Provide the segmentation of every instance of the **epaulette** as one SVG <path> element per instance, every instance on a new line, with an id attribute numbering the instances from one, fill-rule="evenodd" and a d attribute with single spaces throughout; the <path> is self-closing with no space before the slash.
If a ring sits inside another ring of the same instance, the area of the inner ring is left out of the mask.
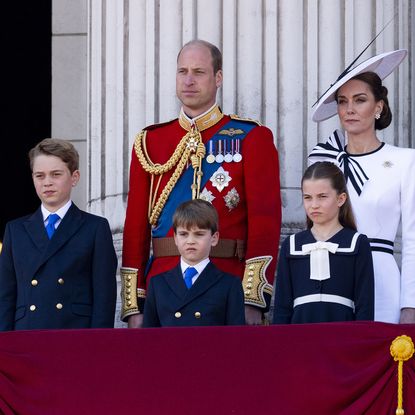
<path id="1" fill-rule="evenodd" d="M 258 120 L 256 120 L 249 118 L 244 118 L 237 116 L 239 115 L 234 114 L 230 114 L 229 117 L 234 120 L 240 121 L 251 122 L 249 123 L 254 123 L 259 126 L 263 126 L 262 125 Z"/>
<path id="2" fill-rule="evenodd" d="M 154 124 L 146 127 L 142 130 L 150 131 L 148 130 L 152 130 L 165 126 L 174 122 L 177 121 L 177 118 L 174 119 L 163 123 Z"/>

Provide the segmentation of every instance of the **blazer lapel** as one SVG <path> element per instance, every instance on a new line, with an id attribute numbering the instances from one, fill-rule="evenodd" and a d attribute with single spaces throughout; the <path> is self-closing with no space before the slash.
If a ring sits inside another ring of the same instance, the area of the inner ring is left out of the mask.
<path id="1" fill-rule="evenodd" d="M 44 254 L 40 258 L 37 267 L 34 271 L 35 273 L 38 268 L 48 261 L 48 259 L 61 249 L 64 244 L 75 234 L 82 225 L 85 220 L 80 210 L 72 203 L 72 204 L 68 211 L 62 220 L 55 232 L 51 240 L 48 239 L 45 229 L 42 229 L 46 239 L 46 245 L 44 250 Z"/>
<path id="2" fill-rule="evenodd" d="M 189 291 L 185 285 L 182 273 L 180 263 L 177 266 L 166 274 L 165 279 L 166 282 L 177 297 L 181 299 L 185 298 Z"/>
<path id="3" fill-rule="evenodd" d="M 44 224 L 43 217 L 40 207 L 39 207 L 34 214 L 29 217 L 24 223 L 24 226 L 29 237 L 33 242 L 40 252 L 43 252 L 46 248 L 49 242 L 49 240 L 45 228 Z"/>
<path id="4" fill-rule="evenodd" d="M 217 283 L 221 276 L 221 272 L 214 266 L 212 262 L 209 263 L 199 276 L 196 281 L 191 288 L 192 289 L 187 290 L 187 295 L 185 296 L 183 305 L 184 305 L 192 301 L 197 297 L 204 293 L 206 291 L 213 285 Z M 183 280 L 184 287 L 185 285 Z"/>

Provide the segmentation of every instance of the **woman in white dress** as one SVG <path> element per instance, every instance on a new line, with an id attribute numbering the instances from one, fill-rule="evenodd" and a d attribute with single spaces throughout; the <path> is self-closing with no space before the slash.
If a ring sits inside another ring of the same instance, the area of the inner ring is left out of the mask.
<path id="1" fill-rule="evenodd" d="M 382 130 L 391 123 L 392 117 L 387 97 L 388 91 L 381 81 L 392 72 L 406 56 L 406 50 L 398 50 L 373 57 L 343 74 L 319 100 L 313 115 L 313 120 L 318 122 L 329 118 L 337 113 L 347 139 L 340 130 L 336 130 L 326 143 L 317 145 L 309 155 L 310 164 L 316 161 L 331 160 L 342 168 L 347 180 L 349 192 L 357 223 L 358 231 L 368 236 L 372 250 L 375 280 L 375 320 L 394 323 L 415 323 L 415 150 L 396 147 L 380 141 L 376 135 L 376 130 Z M 393 248 L 400 221 L 402 225 L 402 265 L 400 271 L 393 255 Z"/>

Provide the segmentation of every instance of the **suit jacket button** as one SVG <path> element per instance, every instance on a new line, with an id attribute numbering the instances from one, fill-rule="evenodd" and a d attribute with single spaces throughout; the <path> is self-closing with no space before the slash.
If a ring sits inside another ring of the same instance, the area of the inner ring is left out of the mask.
<path id="1" fill-rule="evenodd" d="M 36 310 L 36 306 L 35 305 L 31 305 L 30 307 L 30 311 L 32 311 L 32 312 Z"/>
<path id="2" fill-rule="evenodd" d="M 56 306 L 57 309 L 60 310 L 64 307 L 63 306 L 61 303 L 57 303 Z"/>
<path id="3" fill-rule="evenodd" d="M 176 318 L 179 318 L 183 315 L 179 312 L 176 312 L 175 315 Z"/>
<path id="4" fill-rule="evenodd" d="M 64 279 L 63 278 L 59 278 L 58 281 L 59 284 L 62 285 L 64 284 Z"/>
<path id="5" fill-rule="evenodd" d="M 201 313 L 199 312 L 195 312 L 194 316 L 195 314 L 195 318 L 199 319 L 200 317 L 201 319 Z"/>
<path id="6" fill-rule="evenodd" d="M 37 286 L 38 284 L 38 280 L 34 279 L 31 281 L 31 285 L 33 286 Z"/>

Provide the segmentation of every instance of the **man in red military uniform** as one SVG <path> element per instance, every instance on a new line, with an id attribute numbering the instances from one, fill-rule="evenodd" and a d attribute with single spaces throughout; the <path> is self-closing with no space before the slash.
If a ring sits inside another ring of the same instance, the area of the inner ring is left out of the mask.
<path id="1" fill-rule="evenodd" d="M 281 225 L 281 209 L 278 156 L 271 131 L 252 120 L 245 120 L 235 116 L 224 115 L 216 104 L 216 93 L 222 82 L 222 54 L 215 46 L 205 41 L 195 40 L 185 45 L 178 54 L 176 81 L 176 93 L 183 106 L 178 119 L 162 124 L 147 127 L 136 136 L 130 169 L 130 183 L 123 239 L 123 253 L 121 273 L 122 319 L 128 322 L 129 327 L 141 327 L 146 288 L 149 278 L 177 266 L 179 256 L 173 240 L 172 218 L 175 208 L 183 201 L 200 197 L 212 203 L 218 211 L 219 217 L 220 242 L 211 253 L 211 260 L 221 270 L 241 277 L 245 295 L 245 311 L 247 324 L 260 324 L 271 299 Z"/>

